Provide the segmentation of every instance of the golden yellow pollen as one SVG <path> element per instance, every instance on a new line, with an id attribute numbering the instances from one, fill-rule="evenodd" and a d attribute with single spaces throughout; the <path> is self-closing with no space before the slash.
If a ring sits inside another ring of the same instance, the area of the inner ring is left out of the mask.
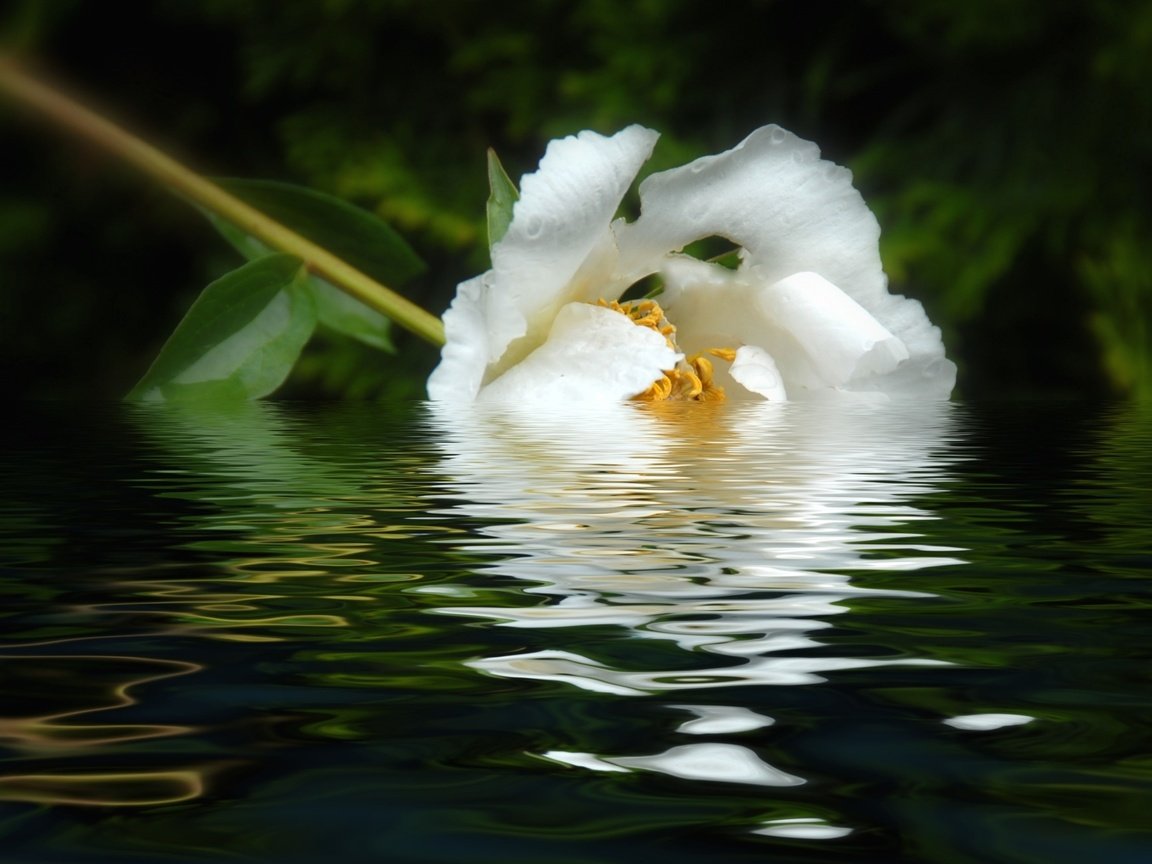
<path id="1" fill-rule="evenodd" d="M 704 354 L 709 354 L 730 363 L 735 359 L 736 350 L 728 348 L 713 348 L 687 358 L 672 369 L 666 371 L 643 392 L 631 398 L 635 401 L 657 402 L 662 401 L 722 401 L 726 398 L 723 387 L 714 383 L 714 372 L 712 363 Z M 662 308 L 653 300 L 644 300 L 621 303 L 617 301 L 600 300 L 597 304 L 625 315 L 637 325 L 652 329 L 664 336 L 669 347 L 678 350 L 675 338 L 676 328 L 668 321 Z"/>

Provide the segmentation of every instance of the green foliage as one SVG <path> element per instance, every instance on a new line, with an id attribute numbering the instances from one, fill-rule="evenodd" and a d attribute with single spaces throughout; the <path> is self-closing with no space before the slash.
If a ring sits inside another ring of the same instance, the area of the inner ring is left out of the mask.
<path id="1" fill-rule="evenodd" d="M 390 320 L 346 293 L 315 277 L 311 277 L 312 294 L 320 324 L 379 350 L 394 354 L 395 348 L 391 334 L 392 325 Z"/>
<path id="2" fill-rule="evenodd" d="M 226 179 L 217 181 L 222 187 L 275 220 L 317 243 L 372 278 L 389 285 L 402 284 L 424 272 L 426 266 L 402 237 L 385 222 L 373 215 L 338 198 L 312 189 L 276 181 L 245 179 Z M 236 247 L 248 256 L 248 244 L 242 243 Z"/>
<path id="3" fill-rule="evenodd" d="M 1152 236 L 1152 217 L 1134 179 L 1152 172 L 1152 103 L 1140 92 L 1152 73 L 1152 2 L 1057 4 L 1034 0 L 1007 5 L 990 0 L 957 5 L 906 0 L 882 5 L 891 30 L 902 42 L 900 73 L 916 85 L 888 116 L 853 164 L 859 179 L 882 194 L 870 196 L 884 229 L 884 262 L 896 284 L 922 296 L 948 330 L 972 332 L 981 352 L 1043 352 L 1049 376 L 1082 391 L 1105 390 L 1137 397 L 1149 393 L 1137 372 L 1151 363 L 1145 331 L 1152 299 L 1146 274 L 1152 267 L 1152 246 L 1130 243 L 1131 236 Z M 978 337 L 994 328 L 1014 332 L 1016 345 L 995 347 Z M 997 292 L 1025 293 L 1031 302 L 1006 304 L 996 299 Z M 1058 303 L 1061 330 L 1072 338 L 1055 340 L 1050 320 Z M 1020 359 L 1007 356 L 999 364 L 983 363 L 1000 376 Z M 997 385 L 980 379 L 969 393 Z"/>
<path id="4" fill-rule="evenodd" d="M 503 238 L 512 220 L 514 204 L 520 198 L 515 183 L 509 178 L 495 151 L 491 147 L 488 151 L 488 177 L 490 192 L 486 207 L 489 249 Z"/>
<path id="5" fill-rule="evenodd" d="M 425 265 L 407 243 L 388 225 L 374 215 L 332 196 L 302 187 L 273 181 L 230 179 L 218 181 L 221 186 L 282 224 L 324 247 L 362 272 L 387 285 L 401 285 L 424 271 Z M 309 276 L 310 289 L 320 324 L 380 350 L 394 352 L 391 322 L 386 317 L 316 276 Z M 273 251 L 239 227 L 211 214 L 206 214 L 211 222 L 238 251 L 251 261 Z"/>
<path id="6" fill-rule="evenodd" d="M 1103 351 L 1103 361 L 1111 379 L 1121 391 L 1145 401 L 1152 400 L 1152 270 L 1148 265 L 1148 226 L 1133 219 L 1105 239 L 1099 248 L 1085 254 L 1080 263 L 1080 275 L 1095 301 L 1089 324 Z"/>
<path id="7" fill-rule="evenodd" d="M 148 372 L 127 396 L 132 401 L 169 401 L 258 398 L 269 394 L 283 383 L 316 326 L 316 309 L 306 283 L 306 272 L 300 260 L 289 255 L 269 255 L 250 262 L 209 285 L 197 299 L 164 346 Z"/>

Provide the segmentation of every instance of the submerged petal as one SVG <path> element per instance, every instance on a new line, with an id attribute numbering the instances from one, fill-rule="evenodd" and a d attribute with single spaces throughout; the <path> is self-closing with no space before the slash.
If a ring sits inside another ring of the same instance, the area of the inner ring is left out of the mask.
<path id="1" fill-rule="evenodd" d="M 749 391 L 763 397 L 769 401 L 778 402 L 787 401 L 787 394 L 783 379 L 773 358 L 765 351 L 757 346 L 742 346 L 737 350 L 735 359 L 730 367 L 729 372 L 733 380 Z"/>
<path id="2" fill-rule="evenodd" d="M 522 361 L 484 388 L 478 398 L 483 401 L 622 401 L 644 391 L 667 369 L 673 368 L 682 356 L 669 347 L 665 338 L 657 331 L 634 324 L 627 316 L 608 308 L 578 302 L 565 305 L 556 316 L 546 341 Z"/>

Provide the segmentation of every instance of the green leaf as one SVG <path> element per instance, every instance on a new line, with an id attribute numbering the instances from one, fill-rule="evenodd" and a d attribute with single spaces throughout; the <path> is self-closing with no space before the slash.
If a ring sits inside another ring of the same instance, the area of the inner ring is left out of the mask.
<path id="1" fill-rule="evenodd" d="M 489 148 L 487 155 L 487 170 L 490 189 L 490 195 L 486 206 L 488 235 L 490 249 L 504 236 L 512 220 L 514 204 L 519 198 L 517 187 L 507 174 L 494 150 Z"/>
<path id="2" fill-rule="evenodd" d="M 276 251 L 251 235 L 211 211 L 201 209 L 201 211 L 221 235 L 247 260 L 251 261 L 276 253 Z"/>
<path id="3" fill-rule="evenodd" d="M 392 322 L 387 317 L 313 274 L 308 274 L 306 282 L 314 303 L 320 324 L 358 340 L 374 348 L 391 353 L 396 351 L 391 335 Z M 239 251 L 251 261 L 274 253 L 271 248 L 214 214 L 204 211 L 207 217 L 221 234 Z"/>
<path id="4" fill-rule="evenodd" d="M 352 337 L 370 346 L 394 354 L 395 348 L 391 335 L 391 321 L 387 317 L 316 276 L 311 276 L 308 280 L 320 323 L 328 328 Z"/>
<path id="5" fill-rule="evenodd" d="M 216 182 L 235 195 L 291 229 L 320 245 L 371 277 L 389 286 L 401 284 L 424 271 L 425 265 L 402 238 L 386 223 L 367 211 L 336 198 L 311 189 L 272 181 L 225 179 Z M 384 351 L 394 351 L 391 335 L 392 322 L 382 314 L 313 275 L 309 277 L 320 324 Z M 206 213 L 211 222 L 236 249 L 251 260 L 272 253 L 271 249 L 236 226 L 211 213 Z"/>
<path id="6" fill-rule="evenodd" d="M 159 401 L 260 398 L 272 392 L 285 380 L 317 324 L 316 311 L 301 260 L 293 256 L 278 254 L 256 259 L 207 286 L 169 338 L 149 370 L 126 398 L 132 401 Z"/>
<path id="7" fill-rule="evenodd" d="M 424 272 L 426 266 L 401 236 L 386 223 L 368 211 L 335 197 L 312 189 L 274 181 L 243 179 L 223 179 L 215 181 L 227 191 L 289 228 L 328 250 L 368 276 L 390 287 L 395 287 Z M 244 248 L 237 246 L 243 254 L 249 254 Z"/>

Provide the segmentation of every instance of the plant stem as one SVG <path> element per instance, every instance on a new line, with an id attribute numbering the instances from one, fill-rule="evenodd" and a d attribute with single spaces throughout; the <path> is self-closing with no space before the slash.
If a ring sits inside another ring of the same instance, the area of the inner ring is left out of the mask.
<path id="1" fill-rule="evenodd" d="M 178 162 L 158 149 L 97 114 L 50 86 L 24 72 L 10 59 L 0 53 L 0 89 L 55 121 L 69 131 L 116 154 L 185 198 L 228 221 L 275 249 L 301 258 L 309 270 L 437 347 L 445 342 L 443 323 L 427 311 L 371 278 L 328 251 L 269 217 Z"/>

